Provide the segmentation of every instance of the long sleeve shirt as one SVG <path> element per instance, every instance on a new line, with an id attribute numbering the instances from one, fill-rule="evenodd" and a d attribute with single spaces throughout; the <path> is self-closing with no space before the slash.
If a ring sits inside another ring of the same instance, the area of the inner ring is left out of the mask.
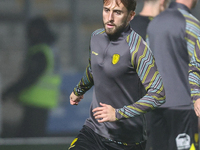
<path id="1" fill-rule="evenodd" d="M 159 71 L 163 79 L 163 83 L 165 88 L 166 96 L 166 103 L 160 107 L 166 108 L 173 107 L 177 107 L 185 109 L 192 109 L 191 91 L 188 77 L 189 63 L 192 56 L 194 52 L 198 33 L 200 29 L 199 26 L 199 21 L 195 17 L 191 15 L 189 8 L 182 4 L 174 2 L 172 2 L 167 10 L 161 13 L 152 20 L 149 24 L 147 31 L 148 37 L 147 42 L 152 50 L 155 57 L 156 62 Z"/>
<path id="2" fill-rule="evenodd" d="M 199 100 L 200 96 L 200 31 L 198 37 L 198 38 L 195 43 L 195 50 L 191 59 L 191 61 L 189 67 L 189 81 L 191 88 L 191 96 L 194 103 L 198 98 Z"/>
<path id="3" fill-rule="evenodd" d="M 154 58 L 151 51 L 144 40 L 134 31 L 128 26 L 117 40 L 110 40 L 104 29 L 96 30 L 92 35 L 90 45 L 90 53 L 89 64 L 82 79 L 74 89 L 74 93 L 77 95 L 82 95 L 94 85 L 93 99 L 90 110 L 90 117 L 86 120 L 85 125 L 89 127 L 98 134 L 106 138 L 116 141 L 131 143 L 141 142 L 141 141 L 145 140 L 145 121 L 144 114 L 149 111 L 162 105 L 165 101 L 165 94 L 162 79 L 157 69 Z M 100 107 L 100 102 L 110 105 L 116 109 L 116 119 L 119 121 L 99 123 L 97 121 L 93 116 L 92 110 L 97 107 Z M 141 83 L 143 84 L 147 92 L 145 96 L 142 97 Z"/>

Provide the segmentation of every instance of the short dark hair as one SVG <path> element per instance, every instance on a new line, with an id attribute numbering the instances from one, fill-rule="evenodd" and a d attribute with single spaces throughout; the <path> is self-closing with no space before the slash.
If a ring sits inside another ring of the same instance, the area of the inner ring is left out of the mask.
<path id="1" fill-rule="evenodd" d="M 135 11 L 136 7 L 136 3 L 137 5 L 136 0 L 120 0 L 122 4 L 126 7 L 128 11 L 132 11 L 130 10 Z M 109 0 L 103 0 L 104 5 L 105 3 L 109 3 Z M 119 5 L 119 4 L 118 0 L 115 0 L 117 5 Z"/>

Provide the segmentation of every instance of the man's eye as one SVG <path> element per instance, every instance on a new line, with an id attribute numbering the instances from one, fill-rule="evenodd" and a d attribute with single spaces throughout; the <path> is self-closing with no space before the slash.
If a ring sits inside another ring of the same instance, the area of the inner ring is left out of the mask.
<path id="1" fill-rule="evenodd" d="M 109 12 L 109 9 L 104 9 L 105 12 Z"/>
<path id="2" fill-rule="evenodd" d="M 116 11 L 117 16 L 118 15 L 121 15 L 121 11 Z"/>

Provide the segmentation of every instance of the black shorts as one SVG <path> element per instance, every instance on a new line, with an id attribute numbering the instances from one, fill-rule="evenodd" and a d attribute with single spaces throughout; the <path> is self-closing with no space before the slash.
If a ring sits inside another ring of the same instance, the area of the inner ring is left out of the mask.
<path id="1" fill-rule="evenodd" d="M 148 124 L 147 122 L 148 130 L 148 137 L 147 141 L 146 150 L 178 150 L 176 149 L 183 150 L 190 150 L 191 146 L 196 148 L 197 150 L 198 146 L 198 119 L 194 111 L 195 110 L 182 110 L 162 108 L 158 108 L 158 109 L 152 111 L 147 115 L 148 119 L 147 118 Z"/>
<path id="2" fill-rule="evenodd" d="M 86 126 L 83 126 L 83 127 L 79 134 L 78 135 L 71 144 L 68 150 L 145 150 L 145 148 L 146 142 L 142 142 L 139 144 L 132 144 L 128 145 L 118 144 L 105 138 L 100 136 L 93 131 L 93 130 Z"/>

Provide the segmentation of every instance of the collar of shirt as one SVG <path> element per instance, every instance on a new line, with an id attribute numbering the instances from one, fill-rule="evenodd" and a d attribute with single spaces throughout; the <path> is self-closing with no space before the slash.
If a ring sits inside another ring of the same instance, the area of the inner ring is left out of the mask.
<path id="1" fill-rule="evenodd" d="M 186 6 L 180 3 L 175 2 L 171 2 L 170 6 L 168 7 L 171 8 L 177 8 L 178 10 L 178 8 L 188 11 L 190 13 L 191 13 L 190 9 Z"/>

